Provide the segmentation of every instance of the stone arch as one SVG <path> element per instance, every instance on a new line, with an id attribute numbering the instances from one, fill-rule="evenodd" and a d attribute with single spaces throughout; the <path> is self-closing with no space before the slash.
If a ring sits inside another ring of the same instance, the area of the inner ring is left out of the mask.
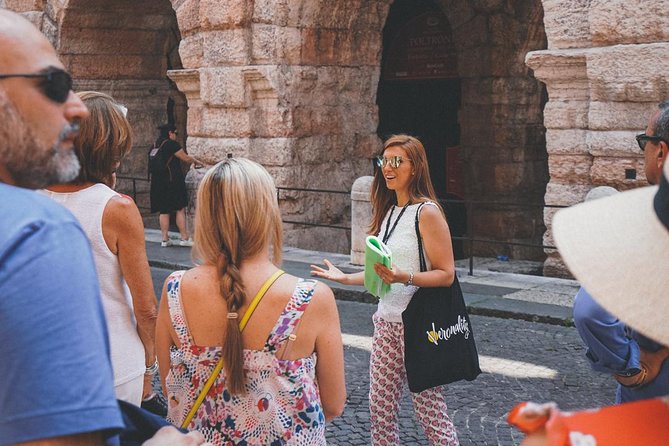
<path id="1" fill-rule="evenodd" d="M 540 245 L 544 231 L 542 202 L 548 177 L 547 159 L 543 121 L 543 106 L 546 99 L 544 86 L 535 79 L 523 62 L 527 51 L 546 48 L 546 37 L 543 27 L 543 8 L 540 0 L 511 1 L 507 0 L 418 0 L 438 7 L 448 19 L 457 53 L 457 62 L 461 87 L 461 107 L 459 111 L 460 147 L 464 168 L 465 196 L 468 200 L 489 203 L 475 204 L 469 218 L 469 231 L 479 238 L 513 241 Z M 543 258 L 543 251 L 539 248 L 479 244 L 474 250 L 477 255 L 505 254 L 517 258 Z M 498 206 L 495 202 L 539 204 L 533 207 L 522 206 L 518 207 Z"/>
<path id="2" fill-rule="evenodd" d="M 470 216 L 470 230 L 477 237 L 541 245 L 544 230 L 542 205 L 548 174 L 543 108 L 546 98 L 545 88 L 524 65 L 524 58 L 528 51 L 546 48 L 546 36 L 543 24 L 543 7 L 540 0 L 505 1 L 499 0 L 466 1 L 460 0 L 442 0 L 440 4 L 452 23 L 455 41 L 460 45 L 459 63 L 462 80 L 462 104 L 461 117 L 463 157 L 466 165 L 466 189 L 469 193 L 468 200 L 488 202 L 477 206 Z M 489 245 L 477 248 L 476 253 L 488 256 L 502 254 L 518 259 L 543 259 L 542 249 L 519 246 Z M 497 206 L 494 202 L 521 203 L 519 207 Z"/>
<path id="3" fill-rule="evenodd" d="M 167 70 L 182 68 L 178 48 L 181 39 L 175 13 L 169 0 L 161 0 L 150 2 L 137 2 L 129 0 L 70 0 L 66 2 L 51 0 L 46 2 L 43 31 L 51 38 L 62 61 L 75 78 L 75 90 L 95 90 L 109 93 L 128 108 L 128 117 L 134 130 L 134 149 L 120 167 L 119 176 L 132 179 L 119 180 L 118 187 L 120 191 L 135 194 L 140 208 L 146 215 L 149 207 L 147 173 L 147 150 L 157 135 L 156 127 L 168 121 L 174 123 L 179 130 L 182 146 L 186 140 L 186 113 L 187 105 L 185 97 L 166 76 Z M 156 224 L 150 217 L 146 224 Z"/>
<path id="4" fill-rule="evenodd" d="M 372 174 L 370 158 L 380 147 L 376 98 L 381 59 L 382 33 L 392 0 L 348 0 L 342 3 L 323 0 L 296 0 L 277 2 L 273 0 L 161 0 L 139 3 L 128 0 L 48 0 L 41 2 L 16 0 L 58 47 L 71 68 L 99 70 L 83 74 L 82 86 L 110 91 L 130 104 L 131 115 L 147 105 L 151 111 L 137 117 L 138 145 L 150 142 L 168 96 L 172 96 L 179 115 L 188 112 L 178 123 L 187 128 L 189 153 L 213 163 L 230 152 L 255 157 L 269 168 L 279 186 L 347 190 L 359 176 Z M 521 62 L 526 51 L 545 47 L 540 0 L 433 0 L 448 17 L 461 50 L 458 63 L 462 72 L 468 76 L 462 86 L 463 104 L 459 118 L 468 125 L 463 129 L 461 142 L 469 165 L 468 198 L 530 202 L 543 197 L 542 175 L 546 177 L 541 88 Z M 299 200 L 281 200 L 285 219 L 347 225 L 350 218 L 350 202 L 331 195 L 318 195 Z M 514 212 L 486 209 L 480 220 L 487 223 L 477 234 L 524 241 L 540 239 L 541 218 L 527 217 L 525 210 Z M 117 42 L 136 31 L 126 23 L 143 23 L 145 19 L 153 53 L 163 54 L 160 65 L 136 58 L 127 70 L 157 69 L 154 74 L 139 79 L 124 75 L 116 66 L 109 66 L 107 59 L 127 53 L 141 38 L 120 49 Z M 287 225 L 285 241 L 294 246 L 346 252 L 351 243 L 341 230 Z M 175 95 L 164 75 L 166 70 L 186 98 Z M 127 167 L 133 172 L 142 172 L 143 157 Z M 86 65 L 105 49 L 110 56 Z M 99 37 L 113 25 L 112 40 Z"/>

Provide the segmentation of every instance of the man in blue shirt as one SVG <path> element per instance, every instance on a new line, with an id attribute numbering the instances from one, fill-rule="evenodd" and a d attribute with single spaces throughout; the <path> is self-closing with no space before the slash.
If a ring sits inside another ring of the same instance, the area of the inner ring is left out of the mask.
<path id="1" fill-rule="evenodd" d="M 663 354 L 662 346 L 628 328 L 617 318 L 606 311 L 589 295 L 585 289 L 581 288 L 577 294 L 574 306 L 574 321 L 580 335 L 587 347 L 586 356 L 595 371 L 612 374 L 628 385 L 619 385 L 616 392 L 615 403 L 621 403 L 662 396 L 669 394 L 669 361 L 664 361 L 656 377 L 646 377 L 642 385 L 635 385 L 642 377 L 642 362 L 647 363 L 646 357 L 650 354 Z"/>
<path id="2" fill-rule="evenodd" d="M 587 348 L 586 356 L 590 361 L 594 370 L 613 375 L 619 383 L 615 399 L 616 403 L 635 401 L 669 394 L 669 361 L 663 361 L 669 355 L 669 350 L 633 331 L 595 302 L 585 289 L 581 288 L 577 294 L 574 305 L 574 321 L 577 329 Z M 651 116 L 645 133 L 636 136 L 639 147 L 644 153 L 646 179 L 651 184 L 657 184 L 661 177 L 663 165 L 667 157 L 669 136 L 669 100 L 661 103 Z"/>
<path id="3" fill-rule="evenodd" d="M 0 198 L 0 348 L 0 446 L 18 443 L 46 445 L 101 445 L 124 427 L 114 392 L 106 326 L 99 296 L 98 282 L 88 240 L 73 216 L 52 201 L 29 190 L 71 180 L 78 174 L 79 164 L 73 150 L 73 140 L 77 134 L 77 122 L 88 115 L 85 105 L 71 92 L 72 82 L 48 40 L 26 20 L 16 14 L 0 9 Z M 203 439 L 199 433 L 183 435 L 170 427 L 154 439 L 155 444 L 201 444 Z"/>

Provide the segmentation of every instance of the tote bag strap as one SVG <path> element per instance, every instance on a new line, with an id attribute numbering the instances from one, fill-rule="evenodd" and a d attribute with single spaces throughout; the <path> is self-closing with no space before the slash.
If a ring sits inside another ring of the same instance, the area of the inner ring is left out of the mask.
<path id="1" fill-rule="evenodd" d="M 240 331 L 243 331 L 253 313 L 261 300 L 272 285 L 280 276 L 284 274 L 284 270 L 277 270 L 274 274 L 267 279 L 255 296 L 239 323 L 239 327 Z M 180 427 L 185 428 L 189 425 L 221 370 L 223 366 L 223 358 L 222 355 L 201 391 L 193 406 L 184 420 Z"/>
<path id="2" fill-rule="evenodd" d="M 422 240 L 419 227 L 419 215 L 422 208 L 426 202 L 422 202 L 417 209 L 415 217 L 415 230 L 417 238 L 418 248 L 419 253 L 420 271 L 422 272 L 427 271 L 427 268 L 422 244 Z"/>

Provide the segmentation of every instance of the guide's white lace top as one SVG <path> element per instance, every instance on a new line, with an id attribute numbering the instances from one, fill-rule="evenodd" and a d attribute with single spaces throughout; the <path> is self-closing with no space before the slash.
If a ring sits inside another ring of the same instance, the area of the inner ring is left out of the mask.
<path id="1" fill-rule="evenodd" d="M 391 235 L 386 243 L 392 253 L 392 261 L 400 269 L 407 272 L 420 272 L 418 245 L 415 227 L 415 221 L 416 213 L 421 203 L 417 203 L 408 206 Z M 406 308 L 414 293 L 419 288 L 414 286 L 406 286 L 401 283 L 391 284 L 391 291 L 380 300 L 376 314 L 384 320 L 391 322 L 402 322 L 402 313 Z M 381 239 L 385 232 L 387 221 L 393 208 L 390 208 L 382 223 L 380 233 L 376 235 Z M 402 207 L 395 206 L 390 224 L 391 229 L 402 210 Z M 432 269 L 430 262 L 426 255 L 426 262 L 428 270 Z M 424 204 L 436 206 L 436 204 L 428 201 Z"/>

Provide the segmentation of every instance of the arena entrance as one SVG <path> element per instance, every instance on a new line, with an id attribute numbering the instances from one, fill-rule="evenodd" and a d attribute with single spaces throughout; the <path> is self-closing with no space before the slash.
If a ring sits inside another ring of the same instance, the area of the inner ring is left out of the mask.
<path id="1" fill-rule="evenodd" d="M 390 134 L 405 133 L 418 137 L 423 143 L 427 153 L 433 185 L 439 199 L 464 200 L 464 182 L 460 152 L 460 129 L 458 120 L 461 98 L 461 85 L 457 64 L 457 54 L 448 20 L 438 7 L 429 1 L 401 0 L 394 3 L 391 8 L 384 28 L 382 66 L 377 98 L 379 109 L 378 136 L 385 140 Z M 463 205 L 451 202 L 444 202 L 453 234 L 462 235 L 466 230 L 466 212 Z M 461 242 L 455 241 L 456 258 L 464 257 Z"/>
<path id="2" fill-rule="evenodd" d="M 523 62 L 528 51 L 546 47 L 547 42 L 543 24 L 543 8 L 540 0 L 520 0 L 513 2 L 473 2 L 466 0 L 397 0 L 391 4 L 383 31 L 383 46 L 380 78 L 377 94 L 379 113 L 378 135 L 383 138 L 392 133 L 405 132 L 418 136 L 426 145 L 434 185 L 439 198 L 467 199 L 467 214 L 462 203 L 449 203 L 446 208 L 452 233 L 455 237 L 464 234 L 478 240 L 464 252 L 461 246 L 454 245 L 456 257 L 470 254 L 487 257 L 506 256 L 512 259 L 543 260 L 543 202 L 548 176 L 545 130 L 543 123 L 543 107 L 546 101 L 545 89 Z"/>

